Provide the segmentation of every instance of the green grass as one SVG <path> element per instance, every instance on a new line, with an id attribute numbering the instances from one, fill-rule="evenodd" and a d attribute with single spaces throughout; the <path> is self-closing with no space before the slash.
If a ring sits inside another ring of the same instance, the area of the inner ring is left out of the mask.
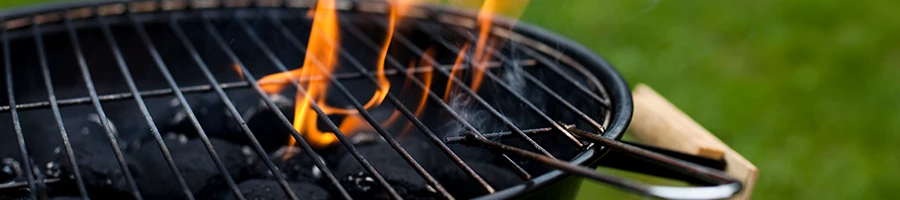
<path id="1" fill-rule="evenodd" d="M 522 19 L 550 29 L 581 42 L 610 60 L 631 84 L 642 82 L 650 85 L 759 167 L 761 173 L 754 195 L 755 199 L 867 199 L 900 197 L 893 189 L 900 188 L 900 179 L 895 170 L 900 169 L 900 149 L 896 144 L 900 139 L 900 76 L 900 16 L 891 13 L 900 6 L 900 1 L 769 0 L 751 1 L 711 1 L 688 0 L 655 2 L 651 0 L 569 0 L 559 1 L 533 0 Z M 587 182 L 582 188 L 581 199 L 593 199 L 604 197 L 608 187 Z"/>
<path id="2" fill-rule="evenodd" d="M 754 1 L 670 0 L 532 0 L 522 19 L 579 41 L 609 59 L 631 83 L 646 82 L 759 167 L 761 174 L 753 196 L 757 199 L 898 199 L 900 194 L 891 190 L 900 188 L 900 146 L 900 77 L 900 24 L 900 15 L 893 14 L 900 5 L 896 0 L 839 1 L 835 0 L 758 0 Z M 578 199 L 621 198 L 633 197 L 592 182 L 585 182 Z M 39 1 L 35 0 L 0 1 L 0 7 Z"/>

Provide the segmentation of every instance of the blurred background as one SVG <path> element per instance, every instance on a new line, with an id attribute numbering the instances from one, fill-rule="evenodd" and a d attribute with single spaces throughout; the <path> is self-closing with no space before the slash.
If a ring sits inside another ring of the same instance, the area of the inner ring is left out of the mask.
<path id="1" fill-rule="evenodd" d="M 754 1 L 670 0 L 532 0 L 520 18 L 524 21 L 546 28 L 584 44 L 612 62 L 632 86 L 637 83 L 648 84 L 756 165 L 761 173 L 753 195 L 754 199 L 899 199 L 900 193 L 891 190 L 900 188 L 900 114 L 900 60 L 900 15 L 894 14 L 900 6 L 900 0 L 841 1 L 837 0 L 758 0 Z M 582 186 L 578 199 L 641 199 L 587 180 Z M 46 0 L 1 0 L 0 9 L 50 2 Z"/>

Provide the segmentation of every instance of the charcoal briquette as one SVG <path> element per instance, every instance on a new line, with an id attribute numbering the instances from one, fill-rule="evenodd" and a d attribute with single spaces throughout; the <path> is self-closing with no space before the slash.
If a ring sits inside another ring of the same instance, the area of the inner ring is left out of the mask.
<path id="1" fill-rule="evenodd" d="M 434 190 L 428 184 L 408 163 L 387 144 L 382 142 L 377 142 L 358 145 L 357 148 L 362 156 L 368 160 L 378 171 L 383 178 L 404 198 L 419 199 L 429 199 L 433 198 L 437 195 Z M 385 192 L 377 182 L 374 177 L 369 174 L 350 153 L 346 153 L 334 167 L 337 175 L 342 184 L 354 198 L 383 199 L 389 199 Z M 418 153 L 422 152 L 411 148 L 409 153 Z"/>
<path id="2" fill-rule="evenodd" d="M 10 158 L 4 158 L 0 164 L 0 183 L 10 182 L 19 177 L 22 173 L 21 167 L 18 162 L 14 159 Z"/>
<path id="3" fill-rule="evenodd" d="M 468 199 L 487 194 L 478 184 L 473 178 L 463 171 L 456 165 L 448 165 L 441 166 L 433 175 L 445 188 L 449 192 L 459 199 Z M 523 182 L 519 176 L 509 169 L 485 162 L 470 160 L 465 160 L 468 166 L 474 170 L 479 175 L 494 188 L 498 189 L 507 188 Z"/>
<path id="4" fill-rule="evenodd" d="M 286 147 L 281 149 L 280 149 L 276 155 L 272 157 L 274 162 L 278 165 L 284 177 L 291 181 L 306 182 L 314 182 L 322 175 L 316 173 L 317 168 L 311 158 L 303 152 L 299 151 L 296 147 L 290 149 Z M 293 154 L 285 159 L 283 158 L 285 154 Z"/>
<path id="5" fill-rule="evenodd" d="M 239 184 L 239 188 L 246 199 L 251 200 L 264 200 L 285 199 L 289 199 L 281 186 L 278 182 L 272 180 L 258 179 L 254 179 L 245 181 Z M 308 183 L 295 183 L 291 182 L 289 184 L 292 191 L 296 194 L 298 198 L 306 200 L 319 200 L 330 199 L 329 193 L 324 189 L 316 185 Z M 229 195 L 225 199 L 231 200 L 235 199 L 234 196 Z"/>
<path id="6" fill-rule="evenodd" d="M 257 135 L 257 139 L 266 151 L 271 151 L 286 145 L 292 136 L 290 127 L 284 124 L 275 112 L 277 111 L 272 109 L 263 101 L 259 100 L 257 107 L 250 108 L 243 114 L 249 128 Z M 293 114 L 294 104 L 292 100 L 282 95 L 277 94 L 269 95 L 271 100 L 278 106 L 279 112 L 283 113 L 289 122 L 293 122 Z"/>
<path id="7" fill-rule="evenodd" d="M 251 90 L 238 90 L 229 95 L 231 101 L 251 131 L 264 150 L 270 153 L 288 142 L 289 130 L 259 98 L 257 94 Z M 209 93 L 198 96 L 193 96 L 188 100 L 199 123 L 208 136 L 223 139 L 239 144 L 246 145 L 250 144 L 247 134 L 236 120 L 224 101 L 216 94 Z M 186 134 L 189 138 L 195 138 L 198 134 L 190 119 L 177 100 L 173 99 L 172 109 L 176 110 L 165 124 L 163 130 L 169 132 L 177 132 Z M 279 95 L 272 95 L 272 99 L 280 106 L 285 113 L 292 113 L 292 102 L 285 100 L 280 100 L 276 97 L 286 98 Z"/>
<path id="8" fill-rule="evenodd" d="M 124 174 L 111 145 L 106 131 L 101 124 L 99 116 L 95 114 L 88 114 L 86 117 L 68 118 L 74 124 L 66 130 L 71 130 L 69 133 L 69 141 L 74 152 L 75 162 L 78 167 L 84 183 L 91 190 L 100 190 L 129 191 L 125 179 Z M 65 152 L 58 145 L 53 152 L 56 156 L 53 160 L 43 163 L 38 163 L 42 170 L 45 176 L 52 178 L 62 178 L 73 177 L 74 167 L 72 167 Z M 121 140 L 117 140 L 119 150 L 125 151 L 123 146 L 124 142 Z M 131 163 L 129 159 L 125 157 L 127 163 Z M 111 119 L 109 124 L 116 124 Z M 117 134 L 117 131 L 112 133 Z"/>
<path id="9" fill-rule="evenodd" d="M 175 163 L 181 172 L 188 186 L 198 198 L 207 195 L 211 195 L 227 186 L 223 176 L 213 161 L 209 153 L 200 139 L 192 139 L 186 142 L 179 142 L 180 136 L 167 136 L 165 141 Z M 161 198 L 166 199 L 182 197 L 180 186 L 155 142 L 151 140 L 151 144 L 144 144 L 133 156 L 137 161 L 134 171 L 138 185 L 144 195 L 150 198 Z M 256 171 L 254 165 L 259 165 L 260 160 L 255 154 L 246 152 L 245 147 L 223 140 L 215 138 L 209 139 L 224 165 L 236 182 L 257 176 L 261 173 Z"/>

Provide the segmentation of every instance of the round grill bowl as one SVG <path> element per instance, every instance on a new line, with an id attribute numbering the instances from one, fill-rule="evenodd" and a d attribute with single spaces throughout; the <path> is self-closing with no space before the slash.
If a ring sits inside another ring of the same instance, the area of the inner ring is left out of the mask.
<path id="1" fill-rule="evenodd" d="M 519 22 L 499 16 L 494 18 L 493 24 L 496 28 L 491 33 L 496 37 L 501 37 L 528 47 L 564 66 L 581 73 L 595 93 L 610 102 L 606 116 L 590 116 L 601 122 L 606 127 L 601 136 L 619 141 L 630 121 L 633 107 L 629 87 L 613 66 L 603 58 L 578 43 L 524 22 Z M 196 1 L 208 3 L 178 4 L 184 7 L 176 7 L 160 9 L 156 7 L 145 9 L 149 1 L 139 1 L 123 3 L 119 1 L 84 2 L 55 4 L 10 11 L 0 14 L 11 40 L 27 37 L 31 34 L 28 27 L 33 23 L 54 23 L 60 21 L 63 14 L 76 12 L 83 8 L 99 8 L 99 14 L 111 19 L 121 17 L 129 12 L 140 13 L 191 12 L 203 10 L 224 9 L 252 9 L 256 7 L 272 7 L 267 9 L 280 9 L 290 12 L 305 12 L 310 2 L 288 0 L 284 2 L 260 0 L 255 2 L 238 0 L 230 1 L 226 0 L 222 2 L 216 1 Z M 560 170 L 553 170 L 543 174 L 534 174 L 533 178 L 522 183 L 478 198 L 480 199 L 539 198 L 550 197 L 557 198 L 574 195 L 580 180 Z M 476 18 L 477 12 L 435 5 L 422 5 L 415 8 L 426 15 L 420 17 L 441 21 L 450 26 L 459 26 L 469 29 L 475 28 L 470 24 Z M 568 162 L 585 166 L 596 166 L 597 162 L 610 148 L 590 145 Z M 343 12 L 372 12 L 360 8 L 370 5 L 383 4 L 376 2 L 347 2 L 339 9 Z M 73 20 L 90 19 L 94 13 L 88 15 L 73 17 Z M 45 28 L 44 32 L 65 31 L 61 28 Z M 110 20 L 111 23 L 129 23 L 128 20 Z M 83 26 L 93 26 L 89 23 Z"/>

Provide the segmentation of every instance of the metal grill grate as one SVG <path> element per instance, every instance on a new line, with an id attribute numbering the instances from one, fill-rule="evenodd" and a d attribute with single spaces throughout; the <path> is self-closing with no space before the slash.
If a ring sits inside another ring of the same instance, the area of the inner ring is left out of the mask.
<path id="1" fill-rule="evenodd" d="M 69 139 L 59 107 L 83 104 L 91 104 L 100 116 L 106 135 L 133 196 L 141 200 L 141 194 L 110 126 L 103 107 L 104 102 L 135 100 L 174 177 L 178 182 L 186 198 L 194 199 L 192 192 L 174 161 L 144 101 L 144 97 L 173 96 L 177 98 L 203 143 L 233 193 L 243 200 L 240 190 L 219 157 L 186 98 L 185 93 L 213 92 L 221 98 L 250 141 L 251 146 L 291 199 L 298 199 L 279 170 L 256 139 L 225 90 L 248 87 L 256 92 L 270 109 L 279 110 L 277 105 L 262 89 L 256 77 L 233 50 L 212 23 L 212 20 L 233 20 L 265 56 L 280 71 L 288 71 L 287 67 L 246 21 L 249 17 L 230 10 L 210 9 L 197 18 L 171 10 L 240 6 L 280 6 L 267 1 L 257 1 L 258 5 L 209 1 L 196 1 L 188 8 L 178 1 L 148 1 L 130 3 L 108 4 L 30 15 L 5 21 L 2 36 L 6 82 L 10 105 L 0 107 L 0 111 L 11 113 L 22 159 L 30 161 L 17 111 L 51 108 L 70 163 L 75 168 L 74 177 L 82 198 L 88 197 Z M 605 115 L 600 119 L 595 119 L 584 113 L 532 74 L 521 72 L 527 82 L 547 94 L 562 107 L 574 113 L 597 130 L 603 130 L 610 122 L 610 101 L 602 86 L 593 81 L 590 89 L 572 76 L 578 76 L 564 70 L 560 63 L 572 68 L 576 62 L 551 48 L 521 36 L 497 28 L 493 37 L 502 37 L 520 45 L 517 49 L 533 59 L 514 59 L 504 56 L 501 49 L 488 49 L 499 60 L 486 64 L 491 67 L 501 67 L 512 64 L 540 65 L 562 77 L 604 107 Z M 362 79 L 371 82 L 374 87 L 381 87 L 375 78 L 376 72 L 367 69 L 348 52 L 341 50 L 340 56 L 350 61 L 356 71 L 332 74 L 324 77 L 304 77 L 296 82 L 290 82 L 303 93 L 307 92 L 297 83 L 304 81 L 329 81 L 359 112 L 406 162 L 432 187 L 445 198 L 454 198 L 436 179 L 429 174 L 363 106 L 342 81 L 350 79 Z M 428 97 L 463 125 L 467 132 L 485 135 L 464 119 L 421 81 L 410 73 L 433 71 L 452 80 L 479 105 L 487 109 L 491 116 L 498 118 L 512 133 L 525 139 L 531 148 L 548 157 L 555 157 L 529 135 L 530 130 L 522 130 L 473 90 L 449 72 L 451 65 L 407 69 L 396 59 L 388 57 L 386 61 L 391 68 L 384 74 L 409 79 L 414 85 L 428 92 Z M 83 22 L 95 21 L 109 45 L 118 68 L 130 92 L 99 95 L 78 39 L 79 29 L 91 25 L 77 24 L 75 20 Z M 16 104 L 12 67 L 9 45 L 11 37 L 30 37 L 20 30 L 30 26 L 49 99 L 42 101 Z M 87 97 L 57 99 L 46 55 L 47 46 L 42 39 L 43 32 L 63 30 L 68 36 L 81 75 L 89 93 Z M 172 66 L 167 65 L 144 26 L 149 21 L 138 15 L 149 15 L 167 19 L 167 24 L 202 73 L 208 84 L 191 86 L 180 85 L 169 70 Z M 116 38 L 118 34 L 109 27 L 113 24 L 132 24 L 143 46 L 150 54 L 153 64 L 163 76 L 169 88 L 150 90 L 139 90 Z M 224 83 L 219 81 L 182 27 L 185 20 L 199 20 L 210 41 L 241 69 L 245 81 Z M 385 98 L 435 145 L 471 178 L 479 182 L 478 187 L 488 193 L 494 193 L 496 189 L 470 167 L 428 126 L 424 123 L 391 92 Z M 344 146 L 390 196 L 397 199 L 402 198 L 356 148 L 319 106 L 313 103 L 314 111 L 322 118 Z M 289 129 L 303 151 L 323 173 L 324 177 L 342 197 L 350 199 L 350 195 L 316 152 L 293 127 L 284 113 L 275 112 L 281 124 Z M 569 132 L 569 126 L 553 119 L 491 72 L 487 70 L 486 77 L 512 95 L 542 120 L 553 126 L 548 129 L 565 134 L 574 145 L 580 148 L 587 146 Z M 274 27 L 289 43 L 291 47 L 301 52 L 305 51 L 303 40 L 285 26 L 282 21 L 286 16 L 274 12 L 263 17 L 268 26 Z M 452 15 L 414 16 L 460 25 L 458 35 L 469 36 L 466 24 L 470 24 L 471 20 Z M 341 28 L 356 36 L 368 48 L 378 52 L 379 46 L 371 38 L 350 23 L 341 23 Z M 402 35 L 396 35 L 394 39 L 430 63 L 440 63 L 435 59 L 430 57 L 412 41 Z M 502 155 L 509 167 L 526 180 L 535 177 L 510 157 Z M 41 191 L 46 179 L 28 178 L 27 184 L 31 191 Z M 452 51 L 461 51 L 460 47 L 440 38 L 440 44 Z M 302 1 L 289 1 L 282 4 L 289 7 L 302 7 Z M 363 3 L 341 7 L 348 10 L 352 8 L 369 8 Z M 25 169 L 34 168 L 34 163 L 24 161 Z M 26 169 L 27 177 L 40 176 Z M 386 26 L 383 21 L 378 21 L 382 31 Z M 37 198 L 37 192 L 32 192 L 32 197 Z M 342 22 L 351 20 L 343 16 Z M 170 13 L 160 12 L 157 7 Z M 465 70 L 480 70 L 474 67 Z M 470 36 L 468 40 L 478 40 Z"/>
<path id="2" fill-rule="evenodd" d="M 45 177 L 29 152 L 40 154 L 47 150 L 27 145 L 20 111 L 49 109 L 61 139 L 65 157 L 71 169 L 72 188 L 83 198 L 89 198 L 85 174 L 79 168 L 72 141 L 83 136 L 69 136 L 64 121 L 64 107 L 82 105 L 92 108 L 109 144 L 130 196 L 142 199 L 139 186 L 119 143 L 120 138 L 105 112 L 114 102 L 123 103 L 133 99 L 166 166 L 186 199 L 195 199 L 192 189 L 173 157 L 155 121 L 145 97 L 175 97 L 172 109 L 181 109 L 227 186 L 237 199 L 245 199 L 239 186 L 213 145 L 212 139 L 197 114 L 207 112 L 202 108 L 195 112 L 185 95 L 191 93 L 215 93 L 250 145 L 244 152 L 256 153 L 288 198 L 299 199 L 284 175 L 269 156 L 258 138 L 263 131 L 251 129 L 236 107 L 236 96 L 225 90 L 252 90 L 283 126 L 322 175 L 321 181 L 331 186 L 331 194 L 350 199 L 351 195 L 325 161 L 293 127 L 291 121 L 260 85 L 286 83 L 260 83 L 250 71 L 262 65 L 278 68 L 273 73 L 288 71 L 289 60 L 280 54 L 286 51 L 303 54 L 306 50 L 301 33 L 285 25 L 288 20 L 310 22 L 306 17 L 295 13 L 304 11 L 311 2 L 299 0 L 225 0 L 160 0 L 127 2 L 78 3 L 55 9 L 27 10 L 4 15 L 1 35 L 9 106 L 0 106 L 0 111 L 10 113 L 20 158 L 25 168 L 25 182 L 0 183 L 0 189 L 27 186 L 33 199 L 46 195 L 47 183 L 69 181 Z M 343 97 L 415 174 L 427 184 L 434 194 L 450 199 L 455 197 L 398 140 L 361 104 L 349 83 L 362 80 L 365 86 L 377 90 L 383 88 L 376 76 L 400 78 L 424 92 L 423 102 L 428 100 L 460 125 L 462 130 L 452 132 L 464 135 L 441 138 L 437 127 L 429 125 L 403 104 L 402 95 L 393 90 L 384 96 L 393 107 L 464 174 L 478 183 L 476 187 L 493 197 L 513 197 L 564 176 L 563 171 L 613 185 L 624 190 L 666 198 L 726 198 L 741 190 L 741 184 L 717 171 L 617 141 L 630 119 L 630 99 L 624 81 L 600 58 L 572 43 L 532 28 L 515 28 L 520 32 L 513 32 L 509 21 L 497 19 L 489 37 L 506 41 L 500 48 L 486 47 L 492 59 L 479 63 L 463 53 L 466 67 L 442 64 L 442 60 L 425 52 L 416 39 L 397 33 L 393 38 L 399 49 L 410 51 L 411 57 L 429 62 L 431 66 L 404 68 L 395 54 L 383 60 L 390 69 L 378 72 L 367 69 L 361 56 L 342 47 L 338 54 L 351 69 L 315 77 L 302 77 L 290 82 L 302 97 L 307 91 L 299 84 L 314 81 L 328 81 Z M 407 17 L 417 20 L 414 27 L 428 36 L 428 42 L 450 52 L 471 52 L 457 43 L 483 40 L 472 35 L 476 23 L 471 13 L 437 7 L 413 7 Z M 611 149 L 678 173 L 691 181 L 712 186 L 694 187 L 673 187 L 648 185 L 600 173 L 578 165 L 600 158 L 601 151 Z M 351 35 L 356 50 L 380 51 L 379 46 L 360 26 L 363 22 L 374 24 L 375 32 L 385 32 L 388 25 L 377 17 L 386 12 L 384 3 L 338 1 L 341 30 Z M 500 159 L 513 173 L 530 182 L 499 191 L 448 145 L 461 142 L 500 151 Z M 466 114 L 447 103 L 415 74 L 436 72 L 458 88 L 467 100 L 485 111 L 493 124 L 508 132 L 485 133 L 466 119 Z M 401 195 L 369 160 L 339 128 L 317 102 L 312 102 L 312 108 L 351 156 L 389 198 L 400 199 Z M 505 114 L 501 103 L 488 101 L 491 96 L 467 86 L 453 70 L 465 70 L 483 74 L 495 88 L 488 93 L 502 93 L 522 109 Z M 492 69 L 522 77 L 520 83 L 537 86 L 533 89 L 551 100 L 538 103 L 518 90 Z M 16 82 L 16 69 L 28 69 L 36 64 L 44 83 Z M 223 62 L 234 64 L 243 81 L 226 81 L 218 68 Z M 156 72 L 163 78 L 149 83 L 167 83 L 161 88 L 140 90 L 139 86 L 149 82 L 139 74 Z M 234 32 L 242 33 L 251 48 L 232 47 L 226 36 Z M 529 129 L 512 121 L 521 114 L 549 127 Z M 14 90 L 41 90 L 30 85 L 43 85 L 47 93 L 46 100 L 29 95 L 16 96 Z M 531 136 L 544 132 L 556 132 L 562 142 L 545 147 L 547 140 L 536 140 Z M 520 145 L 538 153 L 486 139 L 510 136 L 524 140 Z M 591 111 L 583 110 L 569 95 L 558 91 L 561 87 L 584 96 Z M 108 77 L 120 77 L 127 87 L 127 92 L 110 92 Z M 200 77 L 177 78 L 182 65 L 196 65 Z M 84 51 L 93 47 L 93 42 L 108 43 L 108 52 Z M 16 41 L 18 50 L 34 51 L 34 60 L 10 49 Z M 77 95 L 68 84 L 83 84 L 86 95 Z M 112 55 L 108 70 L 95 57 Z M 287 44 L 271 43 L 266 33 L 287 40 Z M 156 34 L 174 35 L 171 43 L 161 43 Z M 559 156 L 559 149 L 575 149 L 578 155 Z M 429 32 L 429 24 L 438 24 L 445 33 Z M 184 57 L 172 57 L 171 48 L 181 49 Z M 575 128 L 574 123 L 598 132 L 603 136 Z M 219 57 L 211 57 L 203 52 L 212 49 L 220 53 Z M 231 24 L 227 33 L 215 24 Z M 514 66 L 527 66 L 540 72 L 530 72 Z M 548 73 L 557 78 L 552 80 L 543 79 Z M 21 44 L 30 37 L 34 44 Z M 48 172 L 57 165 L 48 162 Z M 525 159 L 515 161 L 508 154 Z M 72 80 L 68 74 L 80 74 Z M 539 164 L 550 168 L 534 168 Z M 120 71 L 120 75 L 106 71 Z"/>

